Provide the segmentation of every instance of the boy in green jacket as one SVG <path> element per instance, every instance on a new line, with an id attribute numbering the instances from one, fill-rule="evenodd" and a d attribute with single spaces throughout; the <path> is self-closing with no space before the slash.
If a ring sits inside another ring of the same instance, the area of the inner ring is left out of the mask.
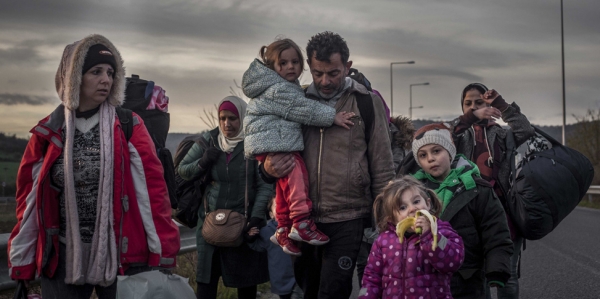
<path id="1" fill-rule="evenodd" d="M 491 287 L 503 287 L 510 276 L 509 266 L 513 248 L 505 214 L 501 204 L 488 182 L 482 179 L 476 165 L 461 155 L 456 155 L 456 149 L 453 142 L 449 124 L 438 123 L 425 126 L 418 130 L 415 134 L 412 145 L 413 154 L 416 161 L 422 169 L 416 172 L 413 176 L 424 183 L 428 188 L 435 190 L 442 202 L 442 212 L 439 219 L 448 221 L 463 239 L 465 250 L 465 260 L 459 271 L 454 274 L 451 283 L 451 290 L 454 298 L 485 298 L 485 278 Z"/>

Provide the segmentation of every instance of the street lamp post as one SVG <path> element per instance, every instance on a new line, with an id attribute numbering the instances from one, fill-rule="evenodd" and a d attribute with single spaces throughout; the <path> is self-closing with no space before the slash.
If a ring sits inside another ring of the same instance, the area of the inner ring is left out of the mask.
<path id="1" fill-rule="evenodd" d="M 414 86 L 418 86 L 429 85 L 429 82 L 423 82 L 425 83 L 410 84 L 409 91 L 410 89 L 410 94 L 409 99 L 410 97 L 409 108 L 409 117 L 412 121 L 412 110 L 415 109 L 419 108 L 423 108 L 423 106 L 413 107 L 412 104 L 412 87 Z"/>
<path id="2" fill-rule="evenodd" d="M 564 37 L 563 14 L 563 2 L 562 0 L 560 1 L 561 15 L 561 48 L 562 70 L 562 100 L 563 112 L 562 135 L 562 141 L 563 145 L 566 145 L 566 108 L 565 85 L 565 75 L 564 52 Z"/>
<path id="3" fill-rule="evenodd" d="M 391 114 L 392 116 L 394 112 L 393 107 L 393 77 L 392 66 L 395 64 L 415 64 L 415 61 L 407 61 L 403 62 L 391 62 L 390 65 L 390 98 L 391 110 Z"/>

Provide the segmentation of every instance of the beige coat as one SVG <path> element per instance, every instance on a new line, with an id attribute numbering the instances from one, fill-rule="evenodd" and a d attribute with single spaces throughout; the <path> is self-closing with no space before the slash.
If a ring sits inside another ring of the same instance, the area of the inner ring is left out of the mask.
<path id="1" fill-rule="evenodd" d="M 367 91 L 365 87 L 353 81 L 352 86 L 340 97 L 335 106 L 336 111 L 355 112 L 354 125 L 350 130 L 338 126 L 324 127 L 304 126 L 303 130 L 304 146 L 303 156 L 309 176 L 310 199 L 313 203 L 313 215 L 316 222 L 331 223 L 370 217 L 374 198 L 379 194 L 387 183 L 394 178 L 394 170 L 389 133 L 382 100 L 376 95 Z M 374 116 L 372 132 L 369 145 L 365 139 L 365 124 L 361 117 L 356 101 L 355 93 L 370 94 L 372 98 L 374 107 Z"/>

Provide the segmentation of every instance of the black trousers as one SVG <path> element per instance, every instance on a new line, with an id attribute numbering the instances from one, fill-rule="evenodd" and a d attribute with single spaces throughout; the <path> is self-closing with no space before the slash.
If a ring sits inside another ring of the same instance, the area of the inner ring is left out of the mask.
<path id="1" fill-rule="evenodd" d="M 222 274 L 220 258 L 220 254 L 217 248 L 213 255 L 212 259 L 211 278 L 209 283 L 203 283 L 197 282 L 197 299 L 216 299 L 217 295 L 219 278 L 220 278 Z M 238 299 L 256 299 L 257 291 L 257 286 L 255 285 L 250 287 L 240 288 L 237 289 Z"/>
<path id="2" fill-rule="evenodd" d="M 309 299 L 317 298 L 321 299 L 338 298 L 349 298 L 352 292 L 352 284 L 355 266 L 361 243 L 363 234 L 363 219 L 357 219 L 348 221 L 336 223 L 317 223 L 317 227 L 330 238 L 330 242 L 321 246 L 313 246 L 306 243 L 301 244 L 302 255 L 296 258 L 294 264 L 295 277 L 298 284 L 304 291 L 304 298 Z"/>

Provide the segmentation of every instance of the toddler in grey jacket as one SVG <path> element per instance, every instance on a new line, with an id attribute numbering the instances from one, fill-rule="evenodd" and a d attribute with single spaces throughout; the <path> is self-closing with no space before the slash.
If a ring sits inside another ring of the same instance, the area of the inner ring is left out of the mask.
<path id="1" fill-rule="evenodd" d="M 281 39 L 261 48 L 259 53 L 263 61 L 255 59 L 243 76 L 242 87 L 244 93 L 250 100 L 243 126 L 245 130 L 244 150 L 247 158 L 254 157 L 260 161 L 264 161 L 268 153 L 286 152 L 293 153 L 296 165 L 290 174 L 277 180 L 276 189 L 276 216 L 278 227 L 271 240 L 282 247 L 284 252 L 291 255 L 301 255 L 300 251 L 294 241 L 303 241 L 313 245 L 323 245 L 330 239 L 318 229 L 310 217 L 312 202 L 308 197 L 308 176 L 304 162 L 299 152 L 305 148 L 302 136 L 302 125 L 328 127 L 334 124 L 347 128 L 354 123 L 349 120 L 355 114 L 351 112 L 336 112 L 334 108 L 321 104 L 317 101 L 306 98 L 303 90 L 299 84 L 298 79 L 302 73 L 304 61 L 300 48 L 291 39 Z"/>

